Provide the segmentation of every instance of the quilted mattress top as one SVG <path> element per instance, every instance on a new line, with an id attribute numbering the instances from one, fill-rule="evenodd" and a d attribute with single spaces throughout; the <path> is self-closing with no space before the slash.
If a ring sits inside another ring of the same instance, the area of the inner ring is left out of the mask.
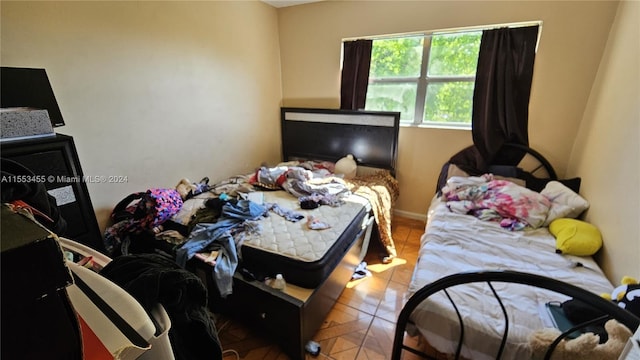
<path id="1" fill-rule="evenodd" d="M 289 221 L 272 211 L 269 212 L 269 216 L 259 221 L 261 229 L 258 234 L 247 234 L 242 245 L 285 256 L 303 262 L 313 262 L 321 259 L 345 230 L 362 209 L 369 206 L 368 200 L 358 195 L 351 195 L 345 199 L 345 204 L 337 207 L 322 205 L 315 209 L 309 210 L 301 209 L 297 198 L 284 191 L 264 191 L 264 203 L 277 203 L 281 208 L 295 211 L 305 216 L 302 220 L 295 222 Z M 321 230 L 311 230 L 307 224 L 310 215 L 324 223 L 330 225 L 330 228 Z"/>

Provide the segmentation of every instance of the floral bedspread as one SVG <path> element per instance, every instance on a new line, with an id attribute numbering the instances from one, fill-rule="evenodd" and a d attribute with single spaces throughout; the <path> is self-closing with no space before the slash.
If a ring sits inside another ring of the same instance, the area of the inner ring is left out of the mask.
<path id="1" fill-rule="evenodd" d="M 449 209 L 453 212 L 472 215 L 483 220 L 498 221 L 502 227 L 512 230 L 521 230 L 527 227 L 536 228 L 541 227 L 546 220 L 551 204 L 548 198 L 536 192 L 506 180 L 495 180 L 491 174 L 486 174 L 479 177 L 453 177 L 448 180 L 446 185 L 443 189 L 443 196 Z"/>

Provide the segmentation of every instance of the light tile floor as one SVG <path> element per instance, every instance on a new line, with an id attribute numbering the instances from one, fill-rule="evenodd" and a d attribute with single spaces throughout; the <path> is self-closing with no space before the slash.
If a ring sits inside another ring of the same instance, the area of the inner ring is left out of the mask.
<path id="1" fill-rule="evenodd" d="M 372 276 L 349 283 L 314 337 L 314 341 L 321 345 L 321 354 L 314 358 L 308 354 L 307 359 L 361 360 L 390 359 L 396 320 L 401 309 L 407 299 L 407 291 L 417 257 L 420 239 L 426 225 L 421 221 L 395 216 L 392 223 L 392 232 L 398 255 L 390 264 L 381 264 L 381 247 L 372 244 L 365 259 Z M 220 339 L 225 350 L 230 349 L 237 351 L 243 360 L 282 360 L 289 359 L 277 345 L 253 332 L 244 325 L 229 319 L 219 318 L 217 323 Z M 235 355 L 226 354 L 225 360 L 234 359 Z"/>

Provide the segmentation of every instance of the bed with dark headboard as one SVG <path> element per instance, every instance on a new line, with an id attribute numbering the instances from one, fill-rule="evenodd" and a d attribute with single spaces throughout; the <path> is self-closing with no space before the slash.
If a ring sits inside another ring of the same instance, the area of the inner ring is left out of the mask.
<path id="1" fill-rule="evenodd" d="M 348 154 L 354 155 L 358 166 L 358 178 L 348 181 L 348 185 L 358 194 L 367 198 L 371 204 L 375 221 L 376 237 L 383 245 L 387 253 L 383 260 L 388 262 L 397 255 L 391 232 L 391 209 L 399 193 L 399 186 L 395 179 L 398 153 L 398 139 L 400 119 L 400 112 L 339 110 L 308 108 L 281 108 L 282 147 L 284 161 L 302 159 L 326 160 L 334 162 Z"/>
<path id="2" fill-rule="evenodd" d="M 302 359 L 305 355 L 305 345 L 313 337 L 366 253 L 374 222 L 380 215 L 376 209 L 382 208 L 389 214 L 391 201 L 375 203 L 359 192 L 365 183 L 381 178 L 393 184 L 396 170 L 398 147 L 399 113 L 363 111 L 348 111 L 328 109 L 282 108 L 281 114 L 283 163 L 276 165 L 273 169 L 297 167 L 310 162 L 334 162 L 351 153 L 357 161 L 359 175 L 353 180 L 336 179 L 348 186 L 358 183 L 342 205 L 335 208 L 326 204 L 310 210 L 301 209 L 299 199 L 284 191 L 262 191 L 265 203 L 275 202 L 282 207 L 297 211 L 306 216 L 298 222 L 292 222 L 280 216 L 272 215 L 261 221 L 262 230 L 261 234 L 247 234 L 240 249 L 243 270 L 234 275 L 233 292 L 224 300 L 213 305 L 215 310 L 225 309 L 230 313 L 245 320 L 253 327 L 274 338 L 291 358 Z M 271 277 L 281 272 L 287 282 L 286 290 L 282 291 L 271 288 L 263 276 Z M 310 215 L 332 224 L 329 229 L 318 231 L 308 229 Z M 268 190 L 271 184 L 259 183 Z M 350 211 L 347 216 L 342 211 Z"/>
<path id="3" fill-rule="evenodd" d="M 399 112 L 385 112 L 292 108 L 281 108 L 282 150 L 284 160 L 305 159 L 336 161 L 348 154 L 353 154 L 359 166 L 388 170 L 395 176 L 398 148 Z"/>

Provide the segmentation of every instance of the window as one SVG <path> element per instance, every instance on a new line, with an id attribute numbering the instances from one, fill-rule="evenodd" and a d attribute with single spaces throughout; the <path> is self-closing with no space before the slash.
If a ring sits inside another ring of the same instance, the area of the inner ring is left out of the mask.
<path id="1" fill-rule="evenodd" d="M 446 33 L 415 34 L 385 38 L 373 39 L 372 58 L 365 110 L 401 111 L 401 123 L 412 124 L 439 125 L 470 128 L 476 67 L 482 31 L 478 30 Z"/>

